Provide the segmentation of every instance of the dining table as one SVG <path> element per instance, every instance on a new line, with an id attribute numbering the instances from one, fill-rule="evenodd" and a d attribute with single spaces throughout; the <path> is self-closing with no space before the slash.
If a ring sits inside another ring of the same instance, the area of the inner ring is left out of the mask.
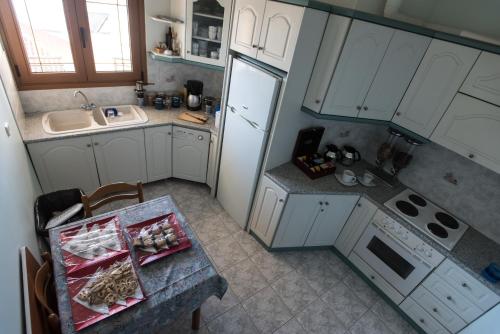
<path id="1" fill-rule="evenodd" d="M 81 333 L 123 333 L 121 334 L 167 332 L 170 323 L 191 311 L 193 329 L 199 326 L 201 305 L 211 296 L 217 296 L 221 300 L 227 289 L 228 285 L 226 280 L 218 274 L 213 264 L 202 247 L 197 237 L 189 226 L 185 217 L 171 196 L 167 195 L 148 201 L 51 229 L 49 233 L 53 264 L 53 270 L 61 330 L 62 334 Z M 118 313 L 112 315 L 76 332 L 73 321 L 70 295 L 67 284 L 67 274 L 64 262 L 60 239 L 61 231 L 114 216 L 118 217 L 120 228 L 123 234 L 128 226 L 172 212 L 175 214 L 179 223 L 191 242 L 192 246 L 182 251 L 157 260 L 143 266 L 139 264 L 138 256 L 132 246 L 130 238 L 125 238 L 129 248 L 132 262 L 146 299 Z"/>

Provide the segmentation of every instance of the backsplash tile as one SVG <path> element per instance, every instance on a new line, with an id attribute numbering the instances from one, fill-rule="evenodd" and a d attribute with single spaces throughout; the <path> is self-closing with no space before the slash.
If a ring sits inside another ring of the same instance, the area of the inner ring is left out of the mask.
<path id="1" fill-rule="evenodd" d="M 428 143 L 417 148 L 414 152 L 414 156 L 409 166 L 400 172 L 399 178 L 402 183 L 420 193 L 430 200 L 452 213 L 489 238 L 500 244 L 500 175 L 435 143 Z M 348 122 L 315 120 L 315 125 L 324 126 L 326 130 L 321 145 L 322 149 L 326 143 L 333 143 L 339 146 L 346 144 L 352 145 L 360 151 L 362 157 L 369 162 L 374 163 L 378 146 L 387 139 L 386 126 Z M 449 182 L 443 178 L 448 173 L 452 173 L 457 180 L 457 186 Z"/>
<path id="2" fill-rule="evenodd" d="M 116 86 L 110 87 L 74 88 L 42 90 L 20 91 L 19 93 L 25 114 L 26 113 L 51 111 L 58 110 L 77 109 L 85 101 L 79 96 L 73 98 L 73 93 L 77 88 L 88 96 L 89 100 L 99 106 L 106 105 L 135 104 L 134 86 Z M 204 95 L 221 97 L 223 78 L 223 72 L 209 69 L 193 65 L 180 63 L 170 63 L 152 60 L 148 57 L 148 81 L 155 84 L 146 86 L 146 90 L 157 91 L 170 91 L 175 90 L 180 91 L 187 80 L 192 79 L 204 81 Z"/>

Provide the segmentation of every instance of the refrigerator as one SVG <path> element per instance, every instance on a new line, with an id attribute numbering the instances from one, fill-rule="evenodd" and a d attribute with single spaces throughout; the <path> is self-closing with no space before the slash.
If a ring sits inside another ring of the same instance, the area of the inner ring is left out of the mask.
<path id="1" fill-rule="evenodd" d="M 226 211 L 242 228 L 246 227 L 256 186 L 260 172 L 262 161 L 281 83 L 281 77 L 255 65 L 241 59 L 233 58 L 226 108 L 223 141 L 221 153 L 217 198 Z"/>

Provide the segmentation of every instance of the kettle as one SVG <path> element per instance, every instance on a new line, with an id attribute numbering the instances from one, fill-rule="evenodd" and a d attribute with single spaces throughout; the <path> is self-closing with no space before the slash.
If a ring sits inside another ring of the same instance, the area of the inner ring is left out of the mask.
<path id="1" fill-rule="evenodd" d="M 187 91 L 186 104 L 188 110 L 194 111 L 199 110 L 201 109 L 202 101 L 203 84 L 201 81 L 195 80 L 188 80 L 185 86 Z"/>
<path id="2" fill-rule="evenodd" d="M 199 110 L 201 105 L 202 95 L 188 94 L 186 103 L 189 110 Z"/>
<path id="3" fill-rule="evenodd" d="M 361 158 L 360 154 L 354 147 L 345 145 L 342 150 L 342 157 L 341 164 L 345 166 L 350 166 L 354 164 L 355 162 L 360 160 Z"/>

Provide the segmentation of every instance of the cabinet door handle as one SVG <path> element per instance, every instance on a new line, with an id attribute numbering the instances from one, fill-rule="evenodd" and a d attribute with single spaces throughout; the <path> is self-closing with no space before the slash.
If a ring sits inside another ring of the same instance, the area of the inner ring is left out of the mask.
<path id="1" fill-rule="evenodd" d="M 99 145 L 99 142 L 95 142 L 94 145 L 95 146 Z"/>
<path id="2" fill-rule="evenodd" d="M 468 288 L 467 282 L 466 284 L 464 281 L 464 284 L 463 282 L 461 286 L 464 288 Z"/>
<path id="3" fill-rule="evenodd" d="M 329 204 L 329 202 L 325 202 L 325 205 L 328 206 Z"/>
<path id="4" fill-rule="evenodd" d="M 89 143 L 85 145 L 88 147 L 89 147 L 93 146 Z"/>
<path id="5" fill-rule="evenodd" d="M 396 116 L 401 116 L 401 112 L 396 112 Z"/>
<path id="6" fill-rule="evenodd" d="M 257 48 L 258 46 L 259 45 L 253 44 L 252 43 L 252 48 Z"/>
<path id="7" fill-rule="evenodd" d="M 373 280 L 375 280 L 375 276 L 373 275 L 372 275 L 369 277 Z"/>
<path id="8" fill-rule="evenodd" d="M 356 108 L 358 111 L 361 110 L 361 106 L 356 106 Z"/>
<path id="9" fill-rule="evenodd" d="M 476 156 L 475 155 L 471 153 L 467 156 L 471 159 L 472 159 Z"/>
<path id="10" fill-rule="evenodd" d="M 433 308 L 432 311 L 436 313 L 438 313 L 438 309 L 437 308 Z"/>
<path id="11" fill-rule="evenodd" d="M 425 320 L 421 318 L 421 319 L 418 320 L 422 323 L 425 323 Z"/>
<path id="12" fill-rule="evenodd" d="M 363 110 L 367 111 L 365 110 L 368 110 L 368 108 L 369 107 L 365 106 L 364 105 Z"/>
<path id="13" fill-rule="evenodd" d="M 264 50 L 264 47 L 258 46 L 258 50 Z"/>
<path id="14" fill-rule="evenodd" d="M 446 299 L 450 301 L 453 299 L 451 296 L 447 296 Z"/>
<path id="15" fill-rule="evenodd" d="M 203 140 L 203 136 L 201 135 L 199 135 L 198 138 L 198 140 Z"/>
<path id="16" fill-rule="evenodd" d="M 316 99 L 315 102 L 317 104 L 318 104 L 322 101 L 320 99 Z"/>
<path id="17" fill-rule="evenodd" d="M 362 204 L 360 203 L 357 204 L 358 207 L 362 207 Z"/>
<path id="18" fill-rule="evenodd" d="M 190 50 L 187 50 L 186 53 L 189 54 L 190 54 Z"/>
<path id="19" fill-rule="evenodd" d="M 320 200 L 319 205 L 323 205 L 323 202 L 321 201 Z"/>
<path id="20" fill-rule="evenodd" d="M 279 201 L 281 204 L 284 200 L 283 199 L 279 199 Z"/>

